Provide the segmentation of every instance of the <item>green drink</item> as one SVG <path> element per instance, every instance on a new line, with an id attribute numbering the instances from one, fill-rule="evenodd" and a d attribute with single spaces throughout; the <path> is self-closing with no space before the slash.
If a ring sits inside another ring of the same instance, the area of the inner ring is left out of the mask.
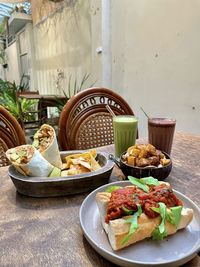
<path id="1" fill-rule="evenodd" d="M 115 156 L 120 157 L 121 154 L 127 150 L 130 146 L 134 145 L 136 141 L 137 131 L 137 127 L 138 121 L 136 117 L 129 115 L 120 115 L 122 116 L 117 116 L 113 117 L 113 124 L 114 136 L 115 152 Z"/>

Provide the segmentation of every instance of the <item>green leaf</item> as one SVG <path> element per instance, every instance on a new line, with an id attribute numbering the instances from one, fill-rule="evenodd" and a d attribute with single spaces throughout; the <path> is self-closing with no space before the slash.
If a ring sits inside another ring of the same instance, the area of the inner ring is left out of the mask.
<path id="1" fill-rule="evenodd" d="M 165 204 L 161 202 L 157 203 L 159 204 L 159 212 L 162 219 L 162 220 L 159 226 L 153 231 L 152 235 L 152 239 L 155 240 L 162 240 L 166 235 L 167 237 L 167 231 L 165 227 L 166 218 L 167 214 L 167 209 Z M 158 209 L 153 207 L 152 206 L 152 210 L 154 210 L 154 211 L 158 212 Z"/>
<path id="2" fill-rule="evenodd" d="M 143 183 L 149 185 L 153 185 L 158 186 L 159 185 L 159 181 L 156 179 L 150 176 L 149 177 L 145 177 L 140 179 Z"/>
<path id="3" fill-rule="evenodd" d="M 164 203 L 160 202 L 158 203 L 160 207 L 160 215 L 162 219 L 161 223 L 158 228 L 159 228 L 159 230 L 161 234 L 164 233 L 165 229 L 166 212 L 166 205 Z"/>
<path id="4" fill-rule="evenodd" d="M 143 190 L 143 191 L 148 193 L 149 191 L 149 187 L 146 185 L 141 181 L 139 180 L 142 180 L 131 176 L 128 176 L 128 178 L 130 182 L 138 187 Z"/>
<path id="5" fill-rule="evenodd" d="M 152 239 L 155 240 L 161 240 L 165 237 L 167 236 L 167 231 L 166 230 L 162 233 L 161 234 L 158 228 L 157 228 L 153 231 L 152 235 Z"/>
<path id="6" fill-rule="evenodd" d="M 131 223 L 129 231 L 129 233 L 122 239 L 121 244 L 123 245 L 127 242 L 128 242 L 131 237 L 133 234 L 138 228 L 138 218 L 142 213 L 142 209 L 140 204 L 137 204 L 138 210 L 138 211 L 134 213 L 131 217 L 127 218 L 126 221 L 127 223 Z"/>
<path id="7" fill-rule="evenodd" d="M 172 214 L 174 222 L 174 223 L 176 227 L 179 225 L 181 217 L 182 206 L 175 206 L 177 207 L 173 207 L 170 209 L 173 215 Z"/>
<path id="8" fill-rule="evenodd" d="M 152 207 L 151 208 L 152 210 L 160 214 L 160 208 Z"/>
<path id="9" fill-rule="evenodd" d="M 130 210 L 123 206 L 121 209 L 122 209 L 125 215 L 129 215 L 133 214 L 134 210 Z"/>
<path id="10" fill-rule="evenodd" d="M 106 188 L 105 192 L 107 192 L 111 193 L 116 190 L 122 188 L 121 186 L 108 186 L 110 187 Z"/>
<path id="11" fill-rule="evenodd" d="M 177 227 L 179 225 L 181 217 L 182 206 L 178 206 L 174 207 L 171 207 L 170 210 L 168 210 L 166 209 L 165 219 L 170 223 L 176 226 Z M 152 207 L 151 208 L 152 210 L 158 213 L 160 213 L 160 208 Z M 163 204 L 165 205 L 164 202 Z"/>

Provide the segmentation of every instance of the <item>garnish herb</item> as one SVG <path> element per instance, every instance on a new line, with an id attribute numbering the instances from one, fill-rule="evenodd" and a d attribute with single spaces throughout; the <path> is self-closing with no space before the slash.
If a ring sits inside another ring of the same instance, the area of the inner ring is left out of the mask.
<path id="1" fill-rule="evenodd" d="M 129 215 L 133 214 L 134 211 L 132 210 L 130 210 L 123 206 L 121 209 L 122 209 L 125 215 Z"/>
<path id="2" fill-rule="evenodd" d="M 140 179 L 130 176 L 128 176 L 129 181 L 133 184 L 137 186 L 137 187 L 141 189 L 145 192 L 149 192 L 149 187 L 140 181 Z"/>
<path id="3" fill-rule="evenodd" d="M 110 186 L 106 188 L 105 192 L 107 192 L 111 193 L 116 190 L 121 188 L 123 187 L 119 186 L 113 185 L 114 186 Z"/>
<path id="4" fill-rule="evenodd" d="M 142 213 L 142 209 L 140 204 L 138 204 L 137 203 L 138 211 L 134 213 L 131 217 L 127 218 L 126 221 L 127 223 L 131 223 L 130 227 L 129 232 L 122 240 L 121 243 L 122 245 L 129 241 L 129 240 L 134 232 L 138 229 L 138 218 Z"/>
<path id="5" fill-rule="evenodd" d="M 159 184 L 158 180 L 150 176 L 148 177 L 140 178 L 140 179 L 130 176 L 128 176 L 128 178 L 130 182 L 138 187 L 143 190 L 143 191 L 148 193 L 149 192 L 149 188 L 148 185 L 153 185 L 158 186 Z"/>
<path id="6" fill-rule="evenodd" d="M 140 179 L 142 182 L 148 185 L 153 185 L 158 186 L 159 185 L 159 181 L 151 176 L 147 177 L 145 177 Z"/>
<path id="7" fill-rule="evenodd" d="M 156 228 L 153 232 L 152 235 L 152 239 L 155 240 L 162 240 L 166 235 L 167 237 L 167 231 L 165 227 L 166 215 L 166 205 L 164 203 L 160 202 L 158 203 L 159 205 L 159 212 L 162 219 L 161 224 L 157 227 Z"/>
<path id="8" fill-rule="evenodd" d="M 182 206 L 178 206 L 170 208 L 170 210 L 171 211 L 167 212 L 167 218 L 166 216 L 167 221 L 168 221 L 172 224 L 173 224 L 177 227 L 178 227 L 181 217 Z"/>
<path id="9" fill-rule="evenodd" d="M 153 240 L 162 240 L 166 235 L 167 237 L 167 231 L 165 227 L 165 222 L 167 221 L 177 227 L 179 224 L 181 216 L 182 206 L 173 207 L 168 211 L 165 204 L 161 202 L 159 202 L 159 208 L 153 207 L 151 209 L 156 212 L 159 213 L 162 219 L 161 224 L 153 231 L 152 236 Z"/>

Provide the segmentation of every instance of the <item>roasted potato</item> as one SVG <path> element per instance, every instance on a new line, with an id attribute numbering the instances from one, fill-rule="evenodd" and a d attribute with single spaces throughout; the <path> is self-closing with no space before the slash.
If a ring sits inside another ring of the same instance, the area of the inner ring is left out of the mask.
<path id="1" fill-rule="evenodd" d="M 137 145 L 136 143 L 136 145 L 129 147 L 126 154 L 123 157 L 123 159 L 128 165 L 140 167 L 154 166 L 158 167 L 159 166 L 165 166 L 169 164 L 170 163 L 170 159 L 166 159 L 165 155 L 160 151 L 156 149 L 153 145 L 149 144 L 144 145 L 146 144 Z"/>

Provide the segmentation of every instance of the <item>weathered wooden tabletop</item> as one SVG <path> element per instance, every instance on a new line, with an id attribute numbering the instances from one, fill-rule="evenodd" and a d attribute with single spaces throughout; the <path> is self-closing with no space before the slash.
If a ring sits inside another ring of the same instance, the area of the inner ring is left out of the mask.
<path id="1" fill-rule="evenodd" d="M 44 198 L 33 198 L 24 196 L 17 193 L 13 184 L 8 176 L 7 167 L 2 167 L 0 170 L 0 177 L 1 181 L 0 190 L 0 266 L 27 266 L 49 266 L 105 266 L 116 266 L 103 258 L 93 250 L 84 237 L 79 222 L 79 209 L 83 200 L 88 194 L 73 195 L 64 197 Z M 200 207 L 200 136 L 178 133 L 175 137 L 172 151 L 173 169 L 170 175 L 166 180 L 170 182 L 174 188 L 181 192 L 190 198 Z M 113 171 L 111 178 L 112 181 L 124 177 L 117 167 Z M 195 267 L 200 266 L 200 257 L 196 256 L 193 260 L 184 265 Z M 113 145 L 99 149 L 102 151 L 113 152 Z"/>

